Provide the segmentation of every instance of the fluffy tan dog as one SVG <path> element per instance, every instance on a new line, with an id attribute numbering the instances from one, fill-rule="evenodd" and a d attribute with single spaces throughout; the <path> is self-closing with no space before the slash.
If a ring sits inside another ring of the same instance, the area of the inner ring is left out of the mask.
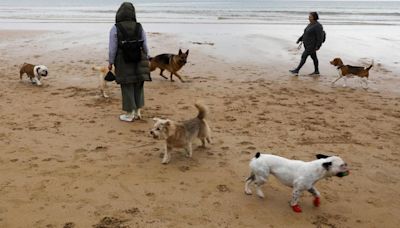
<path id="1" fill-rule="evenodd" d="M 202 147 L 205 147 L 206 141 L 211 144 L 211 136 L 210 138 L 211 131 L 208 124 L 205 119 L 207 115 L 207 108 L 203 105 L 196 103 L 195 106 L 198 110 L 198 114 L 195 118 L 188 120 L 180 122 L 173 121 L 168 119 L 164 119 L 154 118 L 155 124 L 150 132 L 154 139 L 166 139 L 166 146 L 163 158 L 161 163 L 166 164 L 170 162 L 171 156 L 169 152 L 174 148 L 185 148 L 187 157 L 192 157 L 192 143 L 195 138 L 199 138 L 202 143 Z"/>
<path id="2" fill-rule="evenodd" d="M 105 77 L 109 71 L 107 67 L 92 66 L 92 70 L 99 72 L 98 77 L 99 87 L 101 94 L 104 98 L 108 98 L 109 97 L 106 92 L 107 82 L 105 79 Z"/>

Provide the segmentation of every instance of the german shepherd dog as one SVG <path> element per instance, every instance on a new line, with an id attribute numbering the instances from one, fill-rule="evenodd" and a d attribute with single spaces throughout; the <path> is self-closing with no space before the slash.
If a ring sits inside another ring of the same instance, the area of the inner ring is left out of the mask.
<path id="1" fill-rule="evenodd" d="M 184 81 L 181 76 L 177 73 L 187 62 L 187 58 L 189 54 L 189 50 L 188 50 L 184 53 L 183 53 L 180 48 L 179 51 L 178 55 L 174 54 L 161 54 L 156 56 L 149 59 L 150 61 L 150 71 L 154 71 L 156 68 L 160 68 L 160 74 L 163 78 L 168 79 L 167 77 L 163 75 L 163 71 L 166 70 L 170 72 L 170 80 L 173 81 L 173 75 L 175 75 L 179 78 L 181 82 L 185 82 Z"/>

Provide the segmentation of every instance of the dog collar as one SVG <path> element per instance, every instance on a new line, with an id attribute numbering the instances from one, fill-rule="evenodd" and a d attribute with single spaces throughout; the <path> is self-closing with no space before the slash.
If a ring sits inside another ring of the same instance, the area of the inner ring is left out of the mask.
<path id="1" fill-rule="evenodd" d="M 340 69 L 346 65 L 341 65 L 343 66 L 338 66 L 337 69 Z"/>

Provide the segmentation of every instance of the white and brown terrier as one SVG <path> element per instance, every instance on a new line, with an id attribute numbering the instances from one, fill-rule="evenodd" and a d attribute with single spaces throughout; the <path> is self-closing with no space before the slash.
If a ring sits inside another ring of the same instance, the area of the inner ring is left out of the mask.
<path id="1" fill-rule="evenodd" d="M 207 109 L 204 105 L 196 103 L 195 106 L 198 110 L 198 114 L 195 118 L 188 120 L 180 122 L 173 121 L 168 119 L 164 119 L 154 118 L 155 123 L 153 127 L 150 132 L 154 139 L 166 139 L 166 144 L 164 154 L 162 161 L 163 164 L 168 164 L 171 158 L 170 151 L 174 148 L 185 148 L 187 157 L 192 157 L 192 142 L 195 138 L 199 138 L 202 142 L 202 146 L 205 147 L 206 141 L 211 144 L 211 131 L 207 122 L 205 119 L 207 115 Z"/>
<path id="2" fill-rule="evenodd" d="M 331 83 L 333 84 L 337 81 L 342 78 L 344 78 L 344 82 L 343 87 L 346 87 L 346 79 L 350 77 L 357 76 L 363 80 L 365 82 L 366 88 L 368 87 L 368 83 L 369 71 L 372 67 L 373 65 L 373 60 L 370 66 L 366 68 L 357 66 L 345 65 L 344 65 L 342 60 L 339 58 L 335 58 L 329 63 L 338 68 L 337 69 L 340 76 Z"/>
<path id="3" fill-rule="evenodd" d="M 22 80 L 22 76 L 25 74 L 28 76 L 32 83 L 37 85 L 40 86 L 42 85 L 41 81 L 41 77 L 46 77 L 48 74 L 48 69 L 46 66 L 42 65 L 35 65 L 27 63 L 25 63 L 21 66 L 20 71 L 20 80 Z"/>

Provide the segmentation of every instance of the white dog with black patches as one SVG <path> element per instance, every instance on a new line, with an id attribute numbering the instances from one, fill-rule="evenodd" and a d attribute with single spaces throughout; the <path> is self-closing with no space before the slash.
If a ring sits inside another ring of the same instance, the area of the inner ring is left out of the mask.
<path id="1" fill-rule="evenodd" d="M 328 156 L 320 154 L 316 154 L 317 160 L 306 162 L 299 160 L 291 160 L 279 156 L 268 154 L 261 154 L 258 152 L 255 157 L 251 160 L 250 164 L 251 174 L 246 180 L 245 187 L 245 193 L 250 195 L 252 192 L 249 185 L 254 182 L 256 187 L 256 192 L 259 197 L 264 198 L 264 194 L 261 189 L 261 186 L 266 182 L 269 175 L 272 174 L 283 184 L 293 188 L 292 198 L 290 204 L 293 210 L 298 213 L 302 211 L 298 203 L 301 193 L 306 190 L 314 196 L 314 206 L 318 207 L 320 204 L 320 194 L 314 186 L 316 182 L 324 178 L 334 176 L 342 177 L 349 175 L 349 170 L 346 163 L 339 156 Z"/>

